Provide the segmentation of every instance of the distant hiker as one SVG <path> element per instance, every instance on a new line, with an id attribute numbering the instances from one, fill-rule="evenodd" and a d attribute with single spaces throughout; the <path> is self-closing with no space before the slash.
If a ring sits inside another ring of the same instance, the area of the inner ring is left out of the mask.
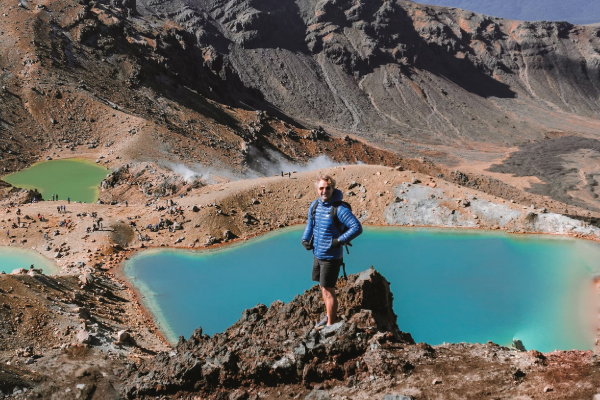
<path id="1" fill-rule="evenodd" d="M 10 232 L 8 229 L 6 232 L 6 236 L 9 237 L 10 236 Z"/>
<path id="2" fill-rule="evenodd" d="M 60 213 L 61 211 L 61 207 L 59 206 L 57 206 L 57 212 Z"/>
<path id="3" fill-rule="evenodd" d="M 281 172 L 281 177 L 285 176 L 284 175 L 284 173 L 282 170 Z"/>
<path id="4" fill-rule="evenodd" d="M 316 325 L 314 329 L 319 329 L 326 325 L 331 325 L 337 322 L 337 310 L 338 306 L 335 286 L 343 261 L 343 245 L 349 245 L 351 241 L 362 233 L 362 227 L 357 218 L 353 215 L 349 204 L 342 201 L 343 195 L 341 191 L 335 188 L 335 180 L 328 175 L 320 175 L 314 181 L 320 198 L 312 202 L 309 208 L 307 224 L 302 237 L 302 244 L 308 250 L 313 250 L 314 258 L 313 263 L 312 280 L 319 282 L 326 308 L 326 317 Z"/>
<path id="5" fill-rule="evenodd" d="M 125 204 L 127 208 L 128 206 L 128 202 L 126 199 Z"/>
<path id="6" fill-rule="evenodd" d="M 70 197 L 67 197 L 68 204 L 70 204 Z"/>

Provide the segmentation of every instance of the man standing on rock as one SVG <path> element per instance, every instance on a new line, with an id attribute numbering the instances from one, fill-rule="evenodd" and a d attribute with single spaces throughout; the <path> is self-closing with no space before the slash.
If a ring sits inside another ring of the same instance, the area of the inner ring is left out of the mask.
<path id="1" fill-rule="evenodd" d="M 320 284 L 327 314 L 324 319 L 315 326 L 316 330 L 326 325 L 332 325 L 337 322 L 337 310 L 338 306 L 335 288 L 340 269 L 343 263 L 343 246 L 348 245 L 351 241 L 362 233 L 362 227 L 357 218 L 353 215 L 349 204 L 342 201 L 343 195 L 341 191 L 335 188 L 335 181 L 330 175 L 319 175 L 315 181 L 319 199 L 315 200 L 309 208 L 307 224 L 302 237 L 302 244 L 308 250 L 313 250 L 314 257 L 312 279 Z"/>

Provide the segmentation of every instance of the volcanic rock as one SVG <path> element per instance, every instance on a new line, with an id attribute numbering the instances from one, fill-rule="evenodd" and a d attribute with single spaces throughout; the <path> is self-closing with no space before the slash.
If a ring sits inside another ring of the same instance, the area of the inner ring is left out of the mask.
<path id="1" fill-rule="evenodd" d="M 202 333 L 202 328 L 198 328 L 187 341 L 181 336 L 175 354 L 160 353 L 124 378 L 124 392 L 128 398 L 188 392 L 212 393 L 218 387 L 235 393 L 240 387 L 250 384 L 298 383 L 309 384 L 329 379 L 342 380 L 358 373 L 357 365 L 366 365 L 370 374 L 389 374 L 388 366 L 381 360 L 394 358 L 386 349 L 413 343 L 411 335 L 400 331 L 396 322 L 397 318 L 392 308 L 393 297 L 386 279 L 373 268 L 356 275 L 350 275 L 347 280 L 339 280 L 337 284 L 340 321 L 316 333 L 313 322 L 322 318 L 323 308 L 320 289 L 316 286 L 288 303 L 276 301 L 269 307 L 260 304 L 243 312 L 240 319 L 224 332 L 210 337 Z"/>
<path id="2" fill-rule="evenodd" d="M 83 330 L 79 330 L 76 336 L 78 342 L 82 344 L 88 344 L 90 341 L 91 340 L 90 335 L 88 331 L 81 329 Z"/>
<path id="3" fill-rule="evenodd" d="M 94 278 L 93 277 L 89 272 L 87 272 L 79 276 L 79 280 L 85 285 L 92 283 Z"/>

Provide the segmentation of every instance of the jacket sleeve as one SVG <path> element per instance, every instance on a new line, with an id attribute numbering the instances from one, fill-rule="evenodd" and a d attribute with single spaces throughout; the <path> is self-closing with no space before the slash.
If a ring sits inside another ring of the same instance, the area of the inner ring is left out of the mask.
<path id="1" fill-rule="evenodd" d="M 348 243 L 360 235 L 363 231 L 362 225 L 349 209 L 346 207 L 340 206 L 337 212 L 337 216 L 340 222 L 349 229 L 337 239 L 344 243 Z"/>
<path id="2" fill-rule="evenodd" d="M 304 232 L 302 236 L 302 241 L 310 241 L 310 240 L 313 235 L 313 231 L 315 223 L 314 218 L 312 218 L 312 207 L 316 207 L 317 203 L 313 203 L 309 206 L 307 223 Z"/>

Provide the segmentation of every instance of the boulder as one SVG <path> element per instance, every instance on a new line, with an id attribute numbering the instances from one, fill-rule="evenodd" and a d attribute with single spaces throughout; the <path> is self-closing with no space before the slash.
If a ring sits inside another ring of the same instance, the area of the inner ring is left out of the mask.
<path id="1" fill-rule="evenodd" d="M 89 310 L 87 308 L 83 307 L 79 307 L 74 310 L 77 313 L 80 318 L 85 319 L 91 319 L 91 314 Z"/>
<path id="2" fill-rule="evenodd" d="M 90 343 L 91 339 L 90 335 L 88 331 L 81 329 L 83 330 L 79 330 L 76 336 L 77 341 L 82 344 L 86 344 Z"/>
<path id="3" fill-rule="evenodd" d="M 85 273 L 79 276 L 79 280 L 85 285 L 93 283 L 94 277 L 88 272 Z"/>
<path id="4" fill-rule="evenodd" d="M 26 346 L 28 347 L 17 349 L 16 352 L 15 352 L 18 357 L 32 357 L 34 353 L 33 351 L 33 347 L 31 346 Z"/>
<path id="5" fill-rule="evenodd" d="M 126 330 L 121 330 L 116 333 L 116 343 L 121 344 L 125 344 L 136 345 L 136 342 L 129 332 Z"/>
<path id="6" fill-rule="evenodd" d="M 116 342 L 119 343 L 124 343 L 128 341 L 130 337 L 130 334 L 125 330 L 120 330 L 122 331 L 118 331 L 116 335 Z"/>
<path id="7" fill-rule="evenodd" d="M 11 275 L 15 275 L 26 274 L 26 270 L 23 268 L 19 268 L 11 271 Z"/>
<path id="8" fill-rule="evenodd" d="M 512 348 L 513 348 L 519 351 L 526 351 L 526 349 L 521 340 L 517 339 L 513 339 L 512 342 Z"/>

